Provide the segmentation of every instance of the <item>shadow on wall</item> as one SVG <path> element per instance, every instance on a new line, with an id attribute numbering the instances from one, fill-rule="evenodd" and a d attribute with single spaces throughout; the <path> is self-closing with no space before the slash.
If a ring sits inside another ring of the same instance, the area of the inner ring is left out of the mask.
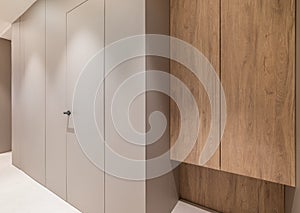
<path id="1" fill-rule="evenodd" d="M 11 41 L 0 38 L 0 136 L 1 134 L 0 143 L 0 153 L 11 151 Z"/>

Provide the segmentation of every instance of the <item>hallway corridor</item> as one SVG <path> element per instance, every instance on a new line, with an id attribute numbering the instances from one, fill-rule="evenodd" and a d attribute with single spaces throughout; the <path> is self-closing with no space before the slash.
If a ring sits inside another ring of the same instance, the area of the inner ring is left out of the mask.
<path id="1" fill-rule="evenodd" d="M 78 213 L 79 211 L 74 208 L 45 188 L 33 180 L 24 173 L 12 165 L 11 162 L 12 157 L 11 153 L 0 154 L 0 200 L 1 212 L 18 213 L 20 212 L 25 213 L 41 213 L 39 212 L 48 213 Z"/>

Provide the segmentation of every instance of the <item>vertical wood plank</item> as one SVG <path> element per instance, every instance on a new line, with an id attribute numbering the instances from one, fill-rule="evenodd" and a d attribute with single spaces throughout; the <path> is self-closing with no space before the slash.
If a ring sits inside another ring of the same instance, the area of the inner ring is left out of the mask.
<path id="1" fill-rule="evenodd" d="M 219 50 L 220 39 L 219 32 L 220 4 L 220 0 L 170 0 L 171 8 L 170 20 L 171 30 L 171 36 L 181 39 L 191 44 L 198 49 L 208 58 L 218 74 L 220 70 L 219 67 L 219 56 L 220 48 Z M 200 127 L 199 136 L 194 148 L 185 161 L 187 163 L 199 165 L 199 158 L 205 144 L 210 129 L 211 119 L 211 112 L 210 103 L 206 92 L 200 81 L 188 70 L 182 65 L 175 62 L 171 62 L 171 66 L 170 73 L 178 78 L 189 88 L 198 104 L 200 119 Z M 180 113 L 175 103 L 171 100 L 170 109 L 170 125 L 171 145 L 174 145 L 178 136 L 180 129 Z M 219 149 L 205 166 L 212 168 L 219 169 Z M 177 97 L 181 94 L 180 89 L 175 84 L 171 82 L 171 93 L 176 93 Z M 173 160 L 179 160 L 176 152 L 180 152 L 180 150 L 176 150 L 170 154 Z M 188 133 L 185 137 L 188 143 L 190 139 Z M 184 96 L 179 99 L 184 103 Z M 216 92 L 219 92 L 219 88 L 214 88 Z M 191 123 L 191 127 L 196 125 Z"/>
<path id="2" fill-rule="evenodd" d="M 277 184 L 251 178 L 208 169 L 186 164 L 182 164 L 180 168 L 180 197 L 183 199 L 220 212 L 227 213 L 256 213 L 260 212 L 267 213 L 284 213 L 284 186 Z"/>
<path id="3" fill-rule="evenodd" d="M 222 141 L 222 170 L 238 174 L 293 186 L 295 185 L 295 0 L 222 0 L 222 20 L 221 41 L 222 45 L 221 52 L 222 63 L 221 65 L 222 83 L 225 91 L 227 104 L 227 124 Z"/>

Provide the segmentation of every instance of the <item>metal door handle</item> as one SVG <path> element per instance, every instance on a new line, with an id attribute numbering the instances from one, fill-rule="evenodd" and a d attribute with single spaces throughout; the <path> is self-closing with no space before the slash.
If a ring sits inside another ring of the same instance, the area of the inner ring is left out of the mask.
<path id="1" fill-rule="evenodd" d="M 69 111 L 63 112 L 64 115 L 70 116 L 71 115 L 71 111 L 67 110 Z"/>

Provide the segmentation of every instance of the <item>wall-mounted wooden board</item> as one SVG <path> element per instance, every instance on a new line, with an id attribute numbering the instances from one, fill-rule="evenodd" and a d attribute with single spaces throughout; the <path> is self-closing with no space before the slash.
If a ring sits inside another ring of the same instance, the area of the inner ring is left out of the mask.
<path id="1" fill-rule="evenodd" d="M 255 179 L 223 172 L 186 164 L 182 164 L 180 167 L 180 197 L 185 200 L 192 202 L 223 213 L 255 213 L 259 212 L 270 213 L 284 213 L 284 186 L 277 184 Z"/>
<path id="2" fill-rule="evenodd" d="M 171 36 L 178 38 L 191 44 L 203 53 L 211 63 L 218 74 L 220 70 L 219 68 L 220 36 L 219 32 L 220 24 L 220 0 L 170 0 L 171 7 L 170 13 Z M 199 108 L 200 120 L 200 126 L 199 136 L 194 148 L 185 161 L 186 162 L 192 164 L 199 165 L 199 159 L 210 130 L 211 120 L 211 109 L 209 100 L 206 92 L 200 81 L 187 69 L 182 65 L 173 61 L 171 63 L 170 73 L 180 79 L 190 90 L 194 96 Z M 171 101 L 170 108 L 170 125 L 171 145 L 174 145 L 178 136 L 180 129 L 180 113 L 175 103 Z M 212 168 L 218 169 L 220 168 L 219 161 L 219 149 L 205 166 Z M 181 94 L 180 88 L 171 81 L 171 93 L 176 94 L 177 96 Z M 178 152 L 182 150 L 175 150 L 171 154 L 171 158 L 174 160 L 178 160 Z M 184 102 L 185 101 L 184 97 L 179 97 L 179 99 L 188 107 L 184 110 L 188 110 L 189 104 Z M 184 143 L 188 143 L 191 139 L 187 133 Z M 219 88 L 212 88 L 217 93 L 219 93 Z M 196 124 L 191 123 L 190 125 L 195 126 Z M 216 108 L 220 106 L 212 106 Z"/>
<path id="3" fill-rule="evenodd" d="M 221 160 L 222 170 L 229 172 L 293 186 L 295 185 L 295 58 L 295 0 L 222 0 L 221 10 L 222 16 L 221 45 L 221 57 L 222 61 L 221 68 L 222 82 L 225 92 L 227 104 L 227 124 L 222 141 Z"/>

